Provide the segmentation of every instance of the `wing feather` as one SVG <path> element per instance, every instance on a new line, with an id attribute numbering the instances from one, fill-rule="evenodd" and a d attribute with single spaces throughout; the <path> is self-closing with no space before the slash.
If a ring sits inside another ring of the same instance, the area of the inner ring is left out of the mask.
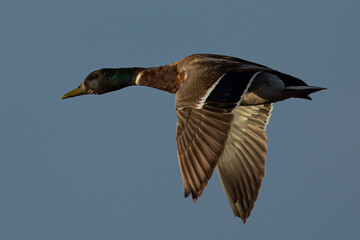
<path id="1" fill-rule="evenodd" d="M 235 216 L 241 217 L 244 222 L 248 218 L 256 200 L 261 184 L 263 178 L 265 174 L 265 163 L 267 148 L 267 137 L 265 131 L 266 126 L 270 117 L 272 108 L 270 103 L 265 105 L 249 106 L 239 106 L 234 113 L 234 120 L 231 125 L 225 147 L 217 166 L 218 174 L 231 207 Z"/>
<path id="2" fill-rule="evenodd" d="M 184 187 L 185 198 L 191 194 L 194 201 L 201 195 L 216 167 L 226 195 L 234 214 L 240 217 L 245 221 L 250 214 L 257 196 L 265 170 L 265 157 L 267 149 L 266 143 L 267 139 L 264 131 L 271 112 L 271 105 L 241 106 L 241 102 L 257 75 L 264 71 L 271 71 L 267 67 L 242 60 L 218 55 L 192 55 L 178 62 L 178 68 L 185 72 L 184 83 L 176 93 L 177 131 L 176 137 L 177 141 L 179 164 Z"/>
<path id="3" fill-rule="evenodd" d="M 211 177 L 213 172 L 224 149 L 225 143 L 227 139 L 227 134 L 230 128 L 233 117 L 233 114 L 224 114 L 216 113 L 203 109 L 195 109 L 189 108 L 187 109 L 178 109 L 177 112 L 178 117 L 177 132 L 177 140 L 179 164 L 183 181 L 185 197 L 187 197 L 191 191 L 194 201 L 200 196 L 208 181 Z"/>

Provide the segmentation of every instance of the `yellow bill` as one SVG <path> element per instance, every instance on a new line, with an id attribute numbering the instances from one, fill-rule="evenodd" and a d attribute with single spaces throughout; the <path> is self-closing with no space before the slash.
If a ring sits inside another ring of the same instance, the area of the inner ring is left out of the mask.
<path id="1" fill-rule="evenodd" d="M 87 90 L 84 85 L 84 84 L 83 82 L 80 86 L 62 96 L 62 100 L 63 99 L 69 98 L 81 95 L 87 94 Z"/>

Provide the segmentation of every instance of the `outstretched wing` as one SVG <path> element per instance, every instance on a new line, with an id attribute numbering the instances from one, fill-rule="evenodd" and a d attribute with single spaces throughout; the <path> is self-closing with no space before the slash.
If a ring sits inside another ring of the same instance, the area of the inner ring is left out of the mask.
<path id="1" fill-rule="evenodd" d="M 191 82 L 181 88 L 192 86 L 191 90 L 196 92 L 196 86 L 200 88 L 201 95 L 199 94 L 195 101 L 189 101 L 189 92 L 181 89 L 177 92 L 176 97 L 177 115 L 178 119 L 177 128 L 177 140 L 179 164 L 183 181 L 185 196 L 186 198 L 191 192 L 195 201 L 201 194 L 219 161 L 220 157 L 224 150 L 225 144 L 228 138 L 229 131 L 232 125 L 235 110 L 239 105 L 244 95 L 254 79 L 259 72 L 230 72 L 221 75 L 218 79 L 213 79 L 211 86 L 207 81 L 203 84 L 209 87 L 206 91 L 201 88 L 201 78 L 196 78 L 197 82 L 191 85 Z"/>
<path id="2" fill-rule="evenodd" d="M 186 109 L 177 110 L 178 123 L 177 121 L 177 144 L 179 164 L 183 181 L 185 197 L 187 197 L 191 192 L 194 201 L 200 196 L 208 181 L 211 177 L 221 155 L 224 149 L 225 143 L 228 137 L 228 132 L 231 126 L 233 115 L 231 114 L 221 114 L 202 109 L 195 109 L 190 108 Z"/>
<path id="3" fill-rule="evenodd" d="M 241 217 L 244 223 L 249 216 L 252 209 L 257 198 L 258 194 L 265 172 L 265 163 L 267 148 L 267 138 L 265 130 L 271 114 L 272 104 L 248 106 L 239 106 L 234 113 L 234 119 L 231 125 L 225 147 L 217 166 L 217 171 L 226 195 L 235 216 Z"/>

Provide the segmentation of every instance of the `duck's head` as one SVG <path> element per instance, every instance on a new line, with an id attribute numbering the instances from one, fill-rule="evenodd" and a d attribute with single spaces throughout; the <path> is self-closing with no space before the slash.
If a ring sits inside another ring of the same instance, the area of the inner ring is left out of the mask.
<path id="1" fill-rule="evenodd" d="M 143 69 L 141 68 L 121 68 L 115 69 L 107 68 L 105 69 L 101 69 L 91 72 L 86 78 L 80 85 L 80 86 L 69 92 L 61 97 L 64 99 L 82 95 L 91 94 L 101 94 L 117 90 L 129 86 L 134 85 L 137 74 Z"/>

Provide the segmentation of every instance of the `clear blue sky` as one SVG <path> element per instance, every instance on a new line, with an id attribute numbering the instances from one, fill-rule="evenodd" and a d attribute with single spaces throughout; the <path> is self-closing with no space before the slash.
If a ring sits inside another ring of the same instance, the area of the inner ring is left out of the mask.
<path id="1" fill-rule="evenodd" d="M 1 77 L 0 100 L 0 239 L 54 240 L 75 239 L 350 239 L 359 239 L 360 199 L 359 123 L 360 55 L 359 1 L 238 1 L 110 1 L 39 1 L 3 0 L 0 5 L 0 71 Z M 252 214 L 245 225 L 233 216 L 217 176 L 213 176 L 201 198 L 195 204 L 189 199 L 184 199 L 181 178 L 178 167 L 175 138 L 176 118 L 173 95 L 146 87 L 134 87 L 100 96 L 87 96 L 61 101 L 62 95 L 80 84 L 90 71 L 104 67 L 158 66 L 173 62 L 192 53 L 204 53 L 231 55 L 260 63 L 300 78 L 312 85 L 325 87 L 329 90 L 313 94 L 313 101 L 294 99 L 276 104 L 268 128 L 269 146 L 265 178 Z"/>

